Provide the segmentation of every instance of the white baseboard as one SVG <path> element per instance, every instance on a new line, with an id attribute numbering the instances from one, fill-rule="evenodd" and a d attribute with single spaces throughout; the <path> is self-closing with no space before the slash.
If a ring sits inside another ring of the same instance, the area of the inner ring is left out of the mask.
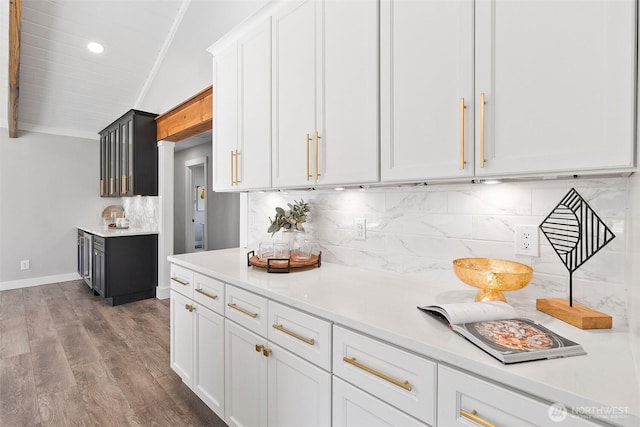
<path id="1" fill-rule="evenodd" d="M 170 297 L 170 287 L 168 286 L 157 286 L 156 291 L 156 298 L 159 299 L 166 299 Z"/>
<path id="2" fill-rule="evenodd" d="M 18 280 L 0 282 L 0 291 L 30 287 L 42 285 L 76 280 L 80 280 L 82 278 L 75 272 L 66 274 L 49 276 L 44 276 Z"/>

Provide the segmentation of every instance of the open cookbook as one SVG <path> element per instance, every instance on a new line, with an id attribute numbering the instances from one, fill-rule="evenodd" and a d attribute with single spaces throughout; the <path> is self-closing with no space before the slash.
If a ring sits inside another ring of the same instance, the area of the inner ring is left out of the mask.
<path id="1" fill-rule="evenodd" d="M 456 303 L 425 306 L 418 306 L 419 309 L 448 324 L 450 328 L 495 358 L 506 364 L 535 360 L 587 354 L 580 345 L 557 334 L 531 320 L 518 317 L 516 310 L 507 303 L 497 301 L 485 302 Z"/>

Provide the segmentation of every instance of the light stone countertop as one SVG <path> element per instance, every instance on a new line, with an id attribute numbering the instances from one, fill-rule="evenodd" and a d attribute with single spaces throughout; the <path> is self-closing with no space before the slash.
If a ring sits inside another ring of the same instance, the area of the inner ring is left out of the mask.
<path id="1" fill-rule="evenodd" d="M 111 237 L 115 237 L 134 236 L 139 235 L 158 234 L 157 230 L 142 228 L 137 228 L 133 227 L 122 229 L 109 228 L 103 225 L 94 225 L 90 226 L 77 226 L 78 229 L 85 231 L 98 236 L 107 238 Z"/>
<path id="2" fill-rule="evenodd" d="M 506 293 L 507 298 L 521 316 L 531 318 L 559 334 L 582 345 L 588 355 L 504 365 L 455 333 L 435 319 L 417 309 L 417 305 L 472 301 L 477 290 L 461 283 L 451 271 L 435 271 L 427 278 L 416 278 L 328 263 L 318 268 L 295 270 L 288 274 L 268 274 L 265 269 L 247 266 L 247 249 L 238 248 L 169 256 L 168 261 L 275 300 L 399 346 L 432 359 L 482 376 L 554 403 L 558 402 L 581 411 L 588 411 L 615 425 L 640 426 L 640 383 L 634 362 L 629 331 L 625 321 L 615 318 L 611 330 L 582 330 L 535 310 L 535 300 L 519 297 L 517 292 Z"/>

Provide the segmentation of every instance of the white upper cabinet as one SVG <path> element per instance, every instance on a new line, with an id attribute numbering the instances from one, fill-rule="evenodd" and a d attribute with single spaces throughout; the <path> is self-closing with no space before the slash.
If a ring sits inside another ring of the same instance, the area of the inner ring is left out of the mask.
<path id="1" fill-rule="evenodd" d="M 378 1 L 321 1 L 305 0 L 288 3 L 274 15 L 273 46 L 273 95 L 272 180 L 274 187 L 287 187 L 375 182 L 378 176 Z"/>
<path id="2" fill-rule="evenodd" d="M 476 175 L 510 175 L 614 170 L 633 167 L 634 140 L 635 18 L 635 4 L 634 0 L 544 1 L 476 0 Z M 480 102 L 481 92 L 485 95 L 484 122 Z M 484 127 L 484 148 L 481 132 Z"/>
<path id="3" fill-rule="evenodd" d="M 466 0 L 417 2 L 408 0 L 383 0 L 381 12 L 381 179 L 386 182 L 448 179 L 476 176 L 527 176 L 631 170 L 634 166 L 634 120 L 635 2 L 631 0 L 556 1 Z"/>
<path id="4" fill-rule="evenodd" d="M 473 0 L 416 1 L 410 0 L 383 0 L 381 4 L 381 65 L 381 180 L 386 181 L 412 181 L 430 178 L 445 178 L 468 177 L 473 176 L 473 26 Z"/>
<path id="5" fill-rule="evenodd" d="M 238 71 L 236 43 L 235 43 L 214 54 L 213 73 L 213 95 L 214 99 L 213 106 L 213 190 L 218 191 L 232 190 L 235 180 L 234 168 L 235 164 L 235 153 L 238 141 L 238 85 L 237 81 Z"/>
<path id="6" fill-rule="evenodd" d="M 214 191 L 252 190 L 271 187 L 271 19 L 267 17 L 249 25 L 245 28 L 227 45 L 213 51 L 214 59 L 214 81 L 213 85 L 214 101 L 213 144 L 215 169 L 214 174 Z"/>

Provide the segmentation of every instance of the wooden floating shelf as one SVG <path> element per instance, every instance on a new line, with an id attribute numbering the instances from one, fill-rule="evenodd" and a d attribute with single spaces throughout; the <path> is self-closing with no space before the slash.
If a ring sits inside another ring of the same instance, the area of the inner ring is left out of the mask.
<path id="1" fill-rule="evenodd" d="M 536 309 L 552 316 L 581 329 L 612 329 L 612 317 L 606 314 L 575 303 L 571 306 L 569 306 L 568 300 L 557 298 L 549 299 L 536 299 Z"/>

